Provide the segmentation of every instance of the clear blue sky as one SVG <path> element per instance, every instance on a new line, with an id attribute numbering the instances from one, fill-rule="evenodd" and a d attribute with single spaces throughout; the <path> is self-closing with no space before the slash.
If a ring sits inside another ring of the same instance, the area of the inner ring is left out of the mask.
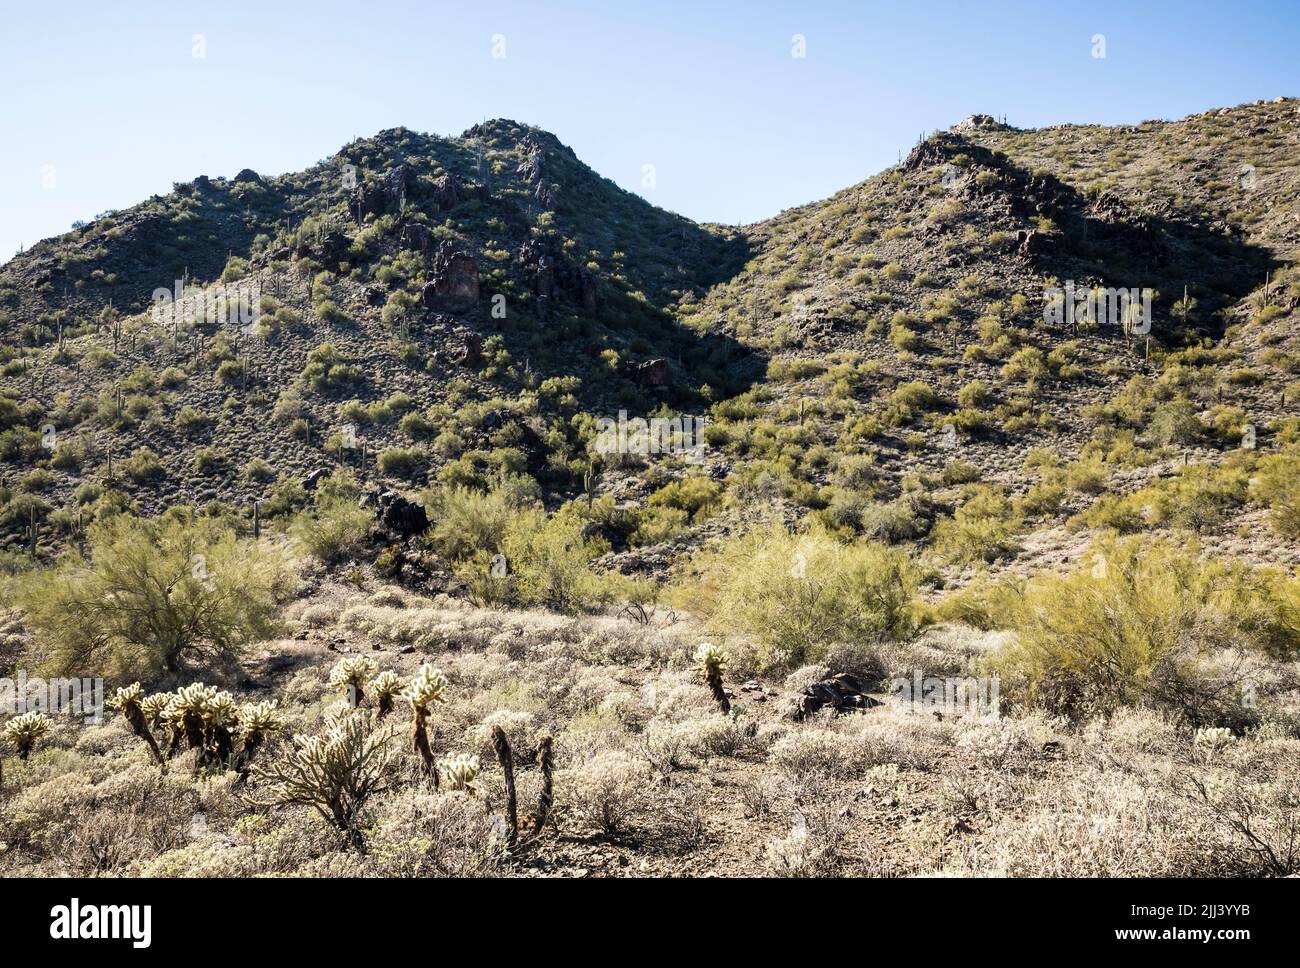
<path id="1" fill-rule="evenodd" d="M 6 2 L 0 18 L 0 258 L 106 209 L 125 207 L 199 174 L 232 175 L 244 166 L 272 175 L 309 166 L 353 138 L 397 125 L 451 135 L 486 117 L 507 117 L 549 128 L 596 170 L 657 204 L 702 221 L 750 222 L 832 193 L 894 163 L 924 131 L 946 127 L 972 113 L 1005 114 L 1011 124 L 1128 123 L 1300 92 L 1300 2 L 921 2 L 794 2 L 679 0 L 376 2 L 135 2 L 125 4 Z M 642 165 L 655 165 L 656 187 L 641 188 Z M 806 58 L 791 57 L 794 34 L 806 37 Z M 1093 34 L 1106 36 L 1106 58 L 1093 58 Z M 505 58 L 493 58 L 493 35 L 505 36 Z M 202 34 L 207 56 L 194 58 L 195 34 Z"/>

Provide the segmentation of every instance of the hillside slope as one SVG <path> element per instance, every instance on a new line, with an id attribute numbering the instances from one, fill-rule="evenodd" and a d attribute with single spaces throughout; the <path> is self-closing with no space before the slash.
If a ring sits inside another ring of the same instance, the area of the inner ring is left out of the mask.
<path id="1" fill-rule="evenodd" d="M 308 500 L 301 482 L 340 461 L 399 488 L 435 481 L 485 488 L 506 474 L 527 473 L 551 502 L 578 494 L 609 495 L 620 513 L 601 524 L 617 553 L 607 565 L 659 574 L 691 543 L 775 511 L 788 520 L 811 514 L 840 533 L 933 545 L 957 578 L 969 568 L 1068 558 L 1100 524 L 1094 506 L 1141 493 L 1143 524 L 1154 525 L 1151 488 L 1197 461 L 1219 466 L 1248 435 L 1259 450 L 1287 441 L 1296 403 L 1296 244 L 1294 100 L 1120 128 L 1063 126 L 1023 132 L 976 116 L 918 145 L 903 163 L 830 198 L 740 230 L 701 225 L 652 207 L 593 173 L 552 135 L 511 121 L 491 121 L 450 139 L 395 129 L 355 143 L 300 175 L 200 180 L 37 246 L 0 268 L 2 528 L 13 552 L 29 547 L 33 521 L 39 554 L 50 554 L 98 514 L 127 505 L 153 514 L 173 504 L 228 504 L 247 518 L 291 512 Z M 709 414 L 704 462 L 595 454 L 593 425 L 622 411 L 633 417 Z M 1149 331 L 1114 318 L 1044 321 L 1045 292 L 1100 288 L 1150 294 Z M 247 319 L 199 320 L 150 305 L 156 289 L 174 291 L 180 278 L 192 300 L 250 292 L 255 306 Z M 706 507 L 648 509 L 668 483 L 702 475 L 717 483 Z M 1260 510 L 1240 496 L 1205 530 L 1226 540 Z M 1295 545 L 1273 536 L 1259 553 L 1289 560 Z"/>

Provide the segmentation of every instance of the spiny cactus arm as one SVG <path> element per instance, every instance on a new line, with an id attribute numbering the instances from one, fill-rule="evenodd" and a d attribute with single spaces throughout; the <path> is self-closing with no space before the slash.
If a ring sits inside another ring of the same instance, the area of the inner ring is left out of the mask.
<path id="1" fill-rule="evenodd" d="M 155 760 L 162 766 L 164 758 L 149 728 L 149 724 L 143 705 L 143 689 L 139 681 L 128 686 L 119 688 L 108 702 L 110 708 L 120 711 L 135 735 L 146 744 Z"/>

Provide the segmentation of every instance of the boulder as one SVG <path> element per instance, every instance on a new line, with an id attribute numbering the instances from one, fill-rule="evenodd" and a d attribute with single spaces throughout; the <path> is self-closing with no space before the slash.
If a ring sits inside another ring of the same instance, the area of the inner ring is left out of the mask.
<path id="1" fill-rule="evenodd" d="M 422 253 L 427 253 L 431 244 L 431 237 L 428 228 L 419 222 L 407 222 L 402 226 L 399 237 L 399 242 L 403 248 Z"/>
<path id="2" fill-rule="evenodd" d="M 823 709 L 829 707 L 839 714 L 881 706 L 881 702 L 866 695 L 864 682 L 850 673 L 841 673 L 808 685 L 793 699 L 788 715 L 796 721 L 801 721 Z"/>
<path id="3" fill-rule="evenodd" d="M 314 491 L 320 481 L 329 476 L 330 472 L 327 468 L 318 468 L 301 481 L 301 485 L 305 491 Z"/>
<path id="4" fill-rule="evenodd" d="M 377 494 L 364 496 L 362 506 L 368 506 L 373 502 L 375 509 L 374 519 L 377 525 L 392 536 L 405 540 L 423 534 L 430 526 L 427 514 L 423 506 L 406 498 L 394 490 L 386 490 Z"/>

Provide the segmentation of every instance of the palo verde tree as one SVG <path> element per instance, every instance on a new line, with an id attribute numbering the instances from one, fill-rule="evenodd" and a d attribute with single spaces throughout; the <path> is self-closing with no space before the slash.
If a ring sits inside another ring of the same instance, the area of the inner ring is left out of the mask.
<path id="1" fill-rule="evenodd" d="M 17 601 L 46 651 L 51 673 L 65 675 L 97 674 L 144 681 L 179 672 L 187 665 L 217 665 L 234 660 L 246 644 L 272 634 L 277 601 L 284 590 L 285 572 L 278 557 L 253 542 L 238 540 L 232 531 L 213 521 L 170 518 L 148 521 L 120 515 L 89 530 L 89 557 L 76 556 L 56 569 L 32 573 L 19 586 Z"/>

